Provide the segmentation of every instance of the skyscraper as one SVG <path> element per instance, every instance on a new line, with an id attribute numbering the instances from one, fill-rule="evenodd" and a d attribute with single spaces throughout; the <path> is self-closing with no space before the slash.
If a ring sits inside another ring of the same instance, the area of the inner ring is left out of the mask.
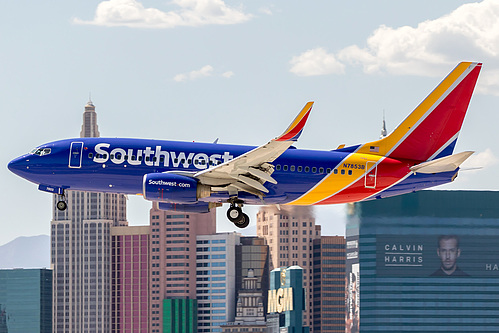
<path id="1" fill-rule="evenodd" d="M 345 254 L 345 237 L 341 236 L 324 236 L 314 240 L 314 279 L 313 283 L 314 287 L 313 303 L 314 311 L 314 332 L 327 333 L 341 333 L 345 332 Z"/>
<path id="2" fill-rule="evenodd" d="M 111 227 L 112 244 L 112 333 L 149 333 L 149 287 L 149 236 L 150 228 L 147 226 L 133 226 Z"/>
<path id="3" fill-rule="evenodd" d="M 421 191 L 401 196 L 351 204 L 347 217 L 346 234 L 346 267 L 348 283 L 346 311 L 347 327 L 345 332 L 398 332 L 499 332 L 499 244 L 499 222 L 499 191 Z"/>
<path id="4" fill-rule="evenodd" d="M 234 320 L 235 316 L 236 302 L 235 279 L 236 281 L 235 253 L 235 249 L 240 240 L 240 234 L 234 232 L 232 233 L 220 233 L 213 235 L 197 235 L 196 264 L 197 275 L 196 282 L 198 306 L 198 332 L 222 332 L 221 325 Z"/>
<path id="5" fill-rule="evenodd" d="M 52 329 L 51 321 L 52 321 L 51 305 L 52 297 L 52 271 L 47 269 L 0 269 L 0 333 L 51 333 Z"/>
<path id="6" fill-rule="evenodd" d="M 76 191 L 66 191 L 67 210 L 61 211 L 56 209 L 56 204 L 59 199 L 55 194 L 53 200 L 53 219 L 51 223 L 51 261 L 54 275 L 53 284 L 53 332 L 109 332 L 111 328 L 111 237 L 110 231 L 112 226 L 127 225 L 126 216 L 126 196 L 117 194 L 110 194 Z M 81 137 L 98 137 L 99 133 L 96 120 L 95 106 L 90 100 L 85 107 L 82 129 L 80 133 Z"/>
<path id="7" fill-rule="evenodd" d="M 165 305 L 174 310 L 183 308 L 193 312 L 191 317 L 189 313 L 186 318 L 197 316 L 197 308 L 186 300 L 196 300 L 196 236 L 216 234 L 216 220 L 215 211 L 206 214 L 190 213 L 189 214 L 159 210 L 157 204 L 153 204 L 150 214 L 150 323 L 150 333 L 164 332 L 165 328 L 164 323 L 167 322 L 171 323 L 170 314 L 165 313 Z M 187 302 L 163 302 L 170 299 L 183 299 Z"/>
<path id="8" fill-rule="evenodd" d="M 312 208 L 301 206 L 284 206 L 279 209 L 272 206 L 263 206 L 257 214 L 257 236 L 265 238 L 269 248 L 271 270 L 282 267 L 297 266 L 303 268 L 303 286 L 306 291 L 306 308 L 305 306 L 303 325 L 310 327 L 310 332 L 314 331 L 313 330 L 313 243 L 314 239 L 320 238 L 321 232 L 320 226 L 315 224 L 315 219 Z"/>

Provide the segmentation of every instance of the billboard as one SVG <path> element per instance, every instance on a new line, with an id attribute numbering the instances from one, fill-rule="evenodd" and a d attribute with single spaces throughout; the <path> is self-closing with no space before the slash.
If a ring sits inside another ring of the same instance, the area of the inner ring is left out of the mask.
<path id="1" fill-rule="evenodd" d="M 376 274 L 380 277 L 450 277 L 455 278 L 464 277 L 499 278 L 499 243 L 497 237 L 489 236 L 442 234 L 438 235 L 376 235 Z"/>

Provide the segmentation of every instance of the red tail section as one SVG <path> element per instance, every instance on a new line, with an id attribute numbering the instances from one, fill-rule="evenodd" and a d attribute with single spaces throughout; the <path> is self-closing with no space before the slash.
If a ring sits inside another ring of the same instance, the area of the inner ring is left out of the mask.
<path id="1" fill-rule="evenodd" d="M 406 159 L 424 161 L 440 156 L 450 155 L 462 125 L 481 67 L 481 63 L 462 62 L 458 65 L 412 113 L 386 138 L 363 145 L 359 151 L 379 155 L 387 156 L 398 159 Z"/>

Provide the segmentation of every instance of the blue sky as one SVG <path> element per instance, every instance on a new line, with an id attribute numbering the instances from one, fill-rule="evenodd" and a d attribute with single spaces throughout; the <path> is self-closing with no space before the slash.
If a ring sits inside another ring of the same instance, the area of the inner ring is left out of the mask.
<path id="1" fill-rule="evenodd" d="M 455 182 L 439 189 L 478 189 L 497 190 L 499 186 L 498 161 L 499 43 L 499 2 L 488 0 L 477 2 L 457 0 L 422 1 L 253 1 L 249 2 L 209 0 L 144 1 L 122 0 L 100 1 L 62 1 L 38 2 L 19 0 L 0 2 L 0 86 L 2 97 L 1 163 L 6 166 L 8 161 L 40 144 L 54 140 L 79 136 L 83 109 L 90 91 L 97 111 L 101 136 L 136 137 L 211 142 L 218 138 L 220 142 L 259 145 L 280 134 L 307 101 L 315 100 L 314 110 L 297 146 L 301 148 L 332 149 L 343 143 L 354 144 L 377 139 L 384 110 L 389 131 L 396 127 L 460 60 L 483 61 L 484 66 L 455 151 L 476 150 L 466 167 L 483 166 L 482 170 L 462 172 Z M 0 170 L 1 183 L 4 189 L 0 203 L 0 245 L 22 235 L 48 234 L 52 211 L 50 195 L 37 191 L 36 186 L 12 174 L 5 167 Z M 317 209 L 317 221 L 328 234 L 343 234 L 344 205 Z M 147 224 L 149 204 L 139 197 L 130 197 L 129 220 L 131 224 Z M 218 209 L 220 230 L 232 230 L 231 225 L 224 221 L 225 209 Z M 247 210 L 253 218 L 257 208 Z"/>

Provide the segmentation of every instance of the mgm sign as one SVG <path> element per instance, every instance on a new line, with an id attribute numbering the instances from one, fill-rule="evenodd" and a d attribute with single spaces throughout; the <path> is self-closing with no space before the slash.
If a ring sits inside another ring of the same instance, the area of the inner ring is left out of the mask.
<path id="1" fill-rule="evenodd" d="M 281 313 L 285 311 L 293 311 L 293 290 L 290 286 L 289 288 L 280 288 L 277 290 L 269 290 L 268 295 L 268 313 Z"/>
<path id="2" fill-rule="evenodd" d="M 280 269 L 280 289 L 272 289 L 268 291 L 268 313 L 281 313 L 285 311 L 293 311 L 293 287 L 286 287 L 286 269 Z"/>
<path id="3" fill-rule="evenodd" d="M 296 266 L 292 266 L 287 268 L 277 268 L 272 271 L 270 277 L 270 289 L 268 292 L 268 314 L 273 313 L 280 314 L 286 318 L 282 322 L 286 323 L 284 327 L 288 327 L 290 332 L 304 332 L 303 327 L 303 312 L 305 304 L 305 296 L 303 286 L 303 268 Z"/>

